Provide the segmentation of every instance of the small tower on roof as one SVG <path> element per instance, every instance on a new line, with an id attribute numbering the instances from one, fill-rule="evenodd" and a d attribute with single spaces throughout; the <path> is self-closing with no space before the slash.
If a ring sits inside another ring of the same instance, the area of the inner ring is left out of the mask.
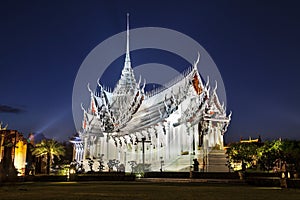
<path id="1" fill-rule="evenodd" d="M 137 84 L 135 79 L 133 70 L 131 66 L 129 42 L 129 13 L 127 13 L 127 23 L 126 42 L 126 52 L 124 66 L 122 71 L 121 76 L 113 92 L 113 93 L 118 94 L 129 94 L 134 92 L 137 87 Z"/>

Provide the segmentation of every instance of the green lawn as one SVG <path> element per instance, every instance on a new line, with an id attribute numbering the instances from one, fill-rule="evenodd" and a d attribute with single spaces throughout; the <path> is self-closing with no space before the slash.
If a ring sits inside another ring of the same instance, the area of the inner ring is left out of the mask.
<path id="1" fill-rule="evenodd" d="M 300 189 L 286 189 L 266 187 L 256 187 L 245 185 L 235 185 L 199 183 L 154 183 L 132 182 L 51 182 L 28 182 L 24 183 L 10 184 L 0 185 L 0 200 L 12 199 L 10 200 L 20 199 L 24 200 L 41 199 L 61 200 L 68 199 L 76 200 L 83 199 L 89 199 L 93 200 L 102 199 L 108 200 L 115 199 L 153 199 L 180 200 L 185 199 L 189 200 L 194 199 L 208 200 L 215 199 L 230 199 L 234 200 L 249 199 L 260 199 L 264 200 L 271 199 L 300 199 Z"/>

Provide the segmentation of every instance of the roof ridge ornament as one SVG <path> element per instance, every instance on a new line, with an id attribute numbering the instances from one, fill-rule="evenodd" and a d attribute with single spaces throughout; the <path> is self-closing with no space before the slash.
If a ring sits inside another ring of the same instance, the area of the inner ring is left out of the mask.
<path id="1" fill-rule="evenodd" d="M 194 68 L 197 68 L 197 66 L 200 60 L 200 54 L 198 50 L 197 59 L 195 63 L 194 61 Z"/>
<path id="2" fill-rule="evenodd" d="M 89 92 L 92 93 L 93 93 L 90 87 L 90 84 L 88 82 L 87 87 Z"/>
<path id="3" fill-rule="evenodd" d="M 97 81 L 97 85 L 101 88 L 100 89 L 102 93 L 103 91 L 104 90 L 102 85 L 100 83 L 100 79 L 98 77 Z"/>
<path id="4" fill-rule="evenodd" d="M 213 91 L 214 91 L 215 94 L 218 86 L 217 85 L 217 80 L 215 80 L 215 87 Z"/>
<path id="5" fill-rule="evenodd" d="M 204 87 L 208 88 L 209 86 L 209 84 L 210 80 L 208 75 L 207 78 L 206 86 Z"/>
<path id="6" fill-rule="evenodd" d="M 80 105 L 82 110 L 85 111 L 83 104 L 82 102 Z"/>

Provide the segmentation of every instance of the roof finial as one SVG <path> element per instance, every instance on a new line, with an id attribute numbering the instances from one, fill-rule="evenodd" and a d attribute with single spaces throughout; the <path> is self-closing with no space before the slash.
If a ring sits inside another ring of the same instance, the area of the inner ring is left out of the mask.
<path id="1" fill-rule="evenodd" d="M 127 13 L 127 32 L 126 47 L 126 53 L 125 62 L 130 62 L 130 58 L 129 51 L 130 53 L 129 46 L 129 13 Z"/>

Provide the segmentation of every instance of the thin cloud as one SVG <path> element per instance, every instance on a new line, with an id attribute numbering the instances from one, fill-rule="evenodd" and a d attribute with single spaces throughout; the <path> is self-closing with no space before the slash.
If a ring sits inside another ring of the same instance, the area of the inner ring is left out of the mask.
<path id="1" fill-rule="evenodd" d="M 0 105 L 0 113 L 11 113 L 18 114 L 23 112 L 26 111 L 20 108 L 10 106 L 6 105 Z"/>

